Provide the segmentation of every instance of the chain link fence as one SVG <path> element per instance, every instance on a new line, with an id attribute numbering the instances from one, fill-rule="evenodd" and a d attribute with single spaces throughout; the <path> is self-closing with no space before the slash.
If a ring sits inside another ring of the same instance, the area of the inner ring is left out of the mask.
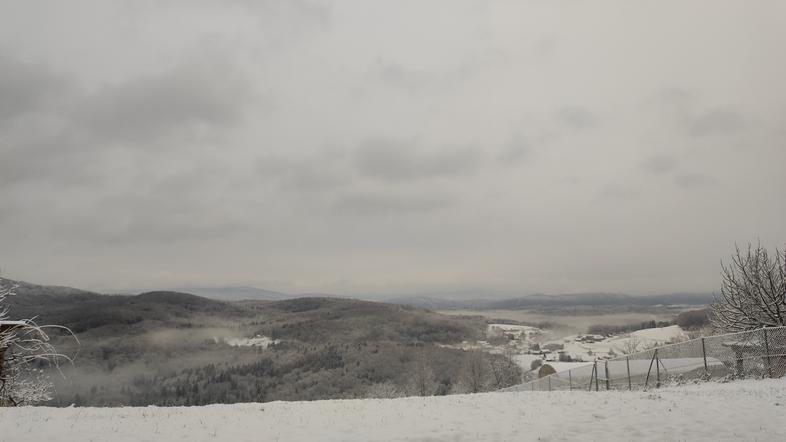
<path id="1" fill-rule="evenodd" d="M 693 381 L 715 379 L 779 377 L 786 375 L 786 327 L 775 327 L 743 332 L 704 337 L 683 342 L 654 348 L 611 359 L 599 360 L 572 369 L 551 374 L 532 381 L 509 388 L 504 391 L 601 390 L 627 390 L 657 387 Z"/>

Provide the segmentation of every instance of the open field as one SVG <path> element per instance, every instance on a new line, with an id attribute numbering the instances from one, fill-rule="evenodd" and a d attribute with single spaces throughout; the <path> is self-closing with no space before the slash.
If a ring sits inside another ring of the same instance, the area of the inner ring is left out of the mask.
<path id="1" fill-rule="evenodd" d="M 786 409 L 786 379 L 701 384 L 647 391 L 623 392 L 525 392 L 386 399 L 258 403 L 193 407 L 61 408 L 31 407 L 0 409 L 0 436 L 9 441 L 178 441 L 309 441 L 313 440 L 372 441 L 476 441 L 540 440 L 625 441 L 701 440 L 712 441 L 773 441 L 786 439 L 783 417 Z"/>
<path id="2" fill-rule="evenodd" d="M 587 332 L 589 326 L 598 324 L 613 325 L 621 325 L 634 324 L 649 321 L 672 321 L 680 312 L 697 308 L 695 306 L 687 307 L 674 306 L 672 307 L 659 307 L 641 308 L 636 312 L 625 311 L 621 312 L 614 308 L 604 311 L 597 308 L 590 310 L 563 309 L 563 310 L 554 309 L 547 311 L 539 309 L 501 310 L 440 310 L 439 313 L 450 315 L 482 316 L 488 319 L 504 319 L 536 324 L 541 323 L 551 323 L 549 339 L 557 339 L 565 336 Z"/>

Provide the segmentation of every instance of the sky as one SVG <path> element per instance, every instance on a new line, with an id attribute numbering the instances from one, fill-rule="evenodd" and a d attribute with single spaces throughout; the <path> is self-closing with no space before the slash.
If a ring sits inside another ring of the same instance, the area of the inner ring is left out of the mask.
<path id="1" fill-rule="evenodd" d="M 365 297 L 442 293 L 476 297 L 541 293 L 609 292 L 639 294 L 717 291 L 720 266 L 736 245 L 759 241 L 768 248 L 784 247 L 786 133 L 786 3 L 781 1 L 669 0 L 655 2 L 554 0 L 510 1 L 238 0 L 216 1 L 0 1 L 0 267 L 8 278 L 112 292 L 133 288 L 246 285 L 291 293 L 319 292 Z"/>

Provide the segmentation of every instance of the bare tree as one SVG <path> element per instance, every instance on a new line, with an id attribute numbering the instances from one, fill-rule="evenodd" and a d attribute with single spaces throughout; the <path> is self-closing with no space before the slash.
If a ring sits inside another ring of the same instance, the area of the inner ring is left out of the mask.
<path id="1" fill-rule="evenodd" d="M 641 341 L 639 337 L 633 334 L 630 334 L 628 339 L 624 341 L 621 347 L 621 352 L 624 354 L 632 354 L 637 352 L 641 350 L 640 345 L 641 347 Z"/>
<path id="2" fill-rule="evenodd" d="M 405 396 L 400 389 L 392 381 L 385 381 L 387 382 L 377 383 L 372 385 L 367 388 L 365 392 L 364 398 L 371 399 L 388 399 L 401 397 Z"/>
<path id="3" fill-rule="evenodd" d="M 459 383 L 463 392 L 470 393 L 476 393 L 486 391 L 489 384 L 490 368 L 485 353 L 481 350 L 471 350 L 466 353 L 460 375 Z"/>
<path id="4" fill-rule="evenodd" d="M 38 366 L 53 367 L 58 368 L 61 360 L 72 360 L 67 356 L 57 353 L 46 332 L 45 328 L 59 328 L 71 333 L 67 328 L 55 326 L 39 326 L 31 319 L 15 321 L 8 321 L 9 308 L 7 304 L 8 297 L 13 296 L 18 285 L 0 278 L 0 406 L 8 406 L 25 405 L 48 400 L 52 398 L 52 385 L 45 373 Z"/>
<path id="5" fill-rule="evenodd" d="M 437 386 L 434 377 L 433 371 L 427 356 L 425 349 L 421 349 L 418 353 L 414 362 L 414 368 L 410 382 L 410 391 L 419 396 L 430 396 L 434 394 Z"/>
<path id="6" fill-rule="evenodd" d="M 501 356 L 492 358 L 489 365 L 492 379 L 495 388 L 499 389 L 509 387 L 517 384 L 521 382 L 522 375 L 522 371 L 520 367 L 513 358 L 513 354 L 510 349 L 506 349 Z"/>
<path id="7" fill-rule="evenodd" d="M 729 265 L 722 265 L 722 283 L 720 296 L 716 296 L 710 307 L 710 321 L 716 329 L 728 332 L 746 331 L 760 328 L 786 325 L 786 250 L 781 251 L 776 248 L 774 256 L 770 256 L 765 248 L 758 243 L 755 247 L 749 244 L 746 252 L 742 252 L 738 246 Z"/>

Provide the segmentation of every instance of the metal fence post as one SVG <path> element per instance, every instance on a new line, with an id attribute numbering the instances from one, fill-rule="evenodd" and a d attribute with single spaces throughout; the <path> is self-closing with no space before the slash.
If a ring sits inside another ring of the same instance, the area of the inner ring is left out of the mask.
<path id="1" fill-rule="evenodd" d="M 648 381 L 650 377 L 652 367 L 653 363 L 654 362 L 657 355 L 657 349 L 653 354 L 651 361 L 649 365 L 648 371 L 645 380 L 645 388 L 649 387 L 648 386 Z"/>
<path id="2" fill-rule="evenodd" d="M 588 391 L 592 391 L 593 377 L 596 377 L 596 371 L 597 365 L 595 364 L 594 363 L 593 368 L 589 382 Z"/>
<path id="3" fill-rule="evenodd" d="M 548 378 L 548 391 L 552 391 L 551 384 L 551 375 L 549 375 Z"/>
<path id="4" fill-rule="evenodd" d="M 768 333 L 767 328 L 764 328 L 763 331 L 764 337 L 764 341 L 766 356 L 768 372 L 769 377 L 771 378 L 773 377 L 771 359 L 768 338 Z"/>
<path id="5" fill-rule="evenodd" d="M 595 391 L 599 391 L 599 384 L 598 386 L 599 378 L 599 374 L 597 368 L 597 358 L 594 363 L 595 381 Z"/>
<path id="6" fill-rule="evenodd" d="M 658 356 L 658 349 L 655 349 L 656 369 L 656 388 L 659 388 L 661 384 L 660 383 L 660 362 Z"/>
<path id="7" fill-rule="evenodd" d="M 572 391 L 572 373 L 571 375 L 572 370 L 568 370 L 569 382 L 569 390 Z"/>
<path id="8" fill-rule="evenodd" d="M 704 366 L 705 370 L 705 374 L 709 372 L 708 367 L 706 354 L 705 339 L 706 338 L 702 337 L 701 340 L 703 359 Z"/>
<path id="9" fill-rule="evenodd" d="M 610 388 L 609 369 L 608 368 L 608 360 L 606 360 L 605 363 L 605 380 L 606 390 L 608 391 Z"/>
<path id="10" fill-rule="evenodd" d="M 632 390 L 631 377 L 630 373 L 629 358 L 627 355 L 626 358 L 627 375 L 629 390 Z"/>

